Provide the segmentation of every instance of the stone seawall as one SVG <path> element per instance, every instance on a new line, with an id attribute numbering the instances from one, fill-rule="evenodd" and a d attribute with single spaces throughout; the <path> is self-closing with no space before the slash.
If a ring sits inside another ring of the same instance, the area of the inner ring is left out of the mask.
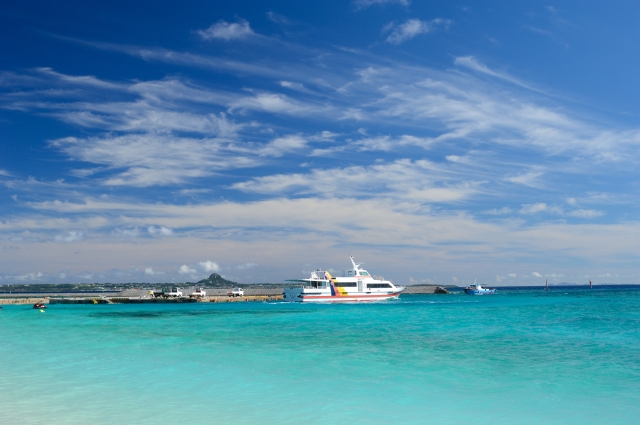
<path id="1" fill-rule="evenodd" d="M 139 297 L 119 297 L 97 298 L 83 298 L 79 297 L 69 298 L 51 298 L 49 301 L 50 304 L 169 304 L 184 303 L 207 302 L 230 302 L 267 301 L 274 301 L 283 299 L 282 295 L 274 296 L 265 296 L 245 296 L 241 297 L 219 296 L 196 298 L 183 297 L 179 298 L 161 298 Z"/>
<path id="2" fill-rule="evenodd" d="M 49 303 L 49 298 L 39 297 L 35 297 L 31 298 L 18 298 L 0 299 L 0 305 L 11 305 L 15 304 L 19 305 L 30 304 L 34 304 L 38 303 L 47 304 Z"/>
<path id="3" fill-rule="evenodd" d="M 228 296 L 229 289 L 205 289 L 208 296 L 200 298 L 185 297 L 179 298 L 154 298 L 150 297 L 147 290 L 128 290 L 109 296 L 90 294 L 58 294 L 58 297 L 45 296 L 41 297 L 26 297 L 15 294 L 4 296 L 0 301 L 0 305 L 45 303 L 43 304 L 129 304 L 133 303 L 143 304 L 181 303 L 204 302 L 224 302 L 275 301 L 282 300 L 283 288 L 248 288 L 244 289 L 245 295 L 241 297 Z M 450 292 L 442 286 L 413 285 L 406 288 L 402 295 L 423 294 L 446 294 Z M 184 294 L 190 294 L 186 290 Z"/>
<path id="4" fill-rule="evenodd" d="M 407 286 L 405 290 L 402 294 L 446 294 L 451 293 L 447 289 L 441 286 L 419 285 L 413 285 L 411 286 Z"/>

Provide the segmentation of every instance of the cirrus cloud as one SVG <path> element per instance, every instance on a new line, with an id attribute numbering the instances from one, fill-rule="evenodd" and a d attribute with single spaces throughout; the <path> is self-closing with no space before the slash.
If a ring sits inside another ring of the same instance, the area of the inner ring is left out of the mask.
<path id="1" fill-rule="evenodd" d="M 383 28 L 383 32 L 391 31 L 391 32 L 385 41 L 391 44 L 398 45 L 415 37 L 420 34 L 424 34 L 432 32 L 439 28 L 447 28 L 452 22 L 451 20 L 438 18 L 430 21 L 422 21 L 418 19 L 410 19 L 403 23 L 398 25 L 392 23 L 388 24 Z"/>

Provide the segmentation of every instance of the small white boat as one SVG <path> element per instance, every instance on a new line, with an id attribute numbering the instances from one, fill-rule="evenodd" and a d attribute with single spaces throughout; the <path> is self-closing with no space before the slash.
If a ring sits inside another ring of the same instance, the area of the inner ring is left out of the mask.
<path id="1" fill-rule="evenodd" d="M 318 270 L 312 272 L 310 278 L 287 281 L 302 284 L 297 287 L 284 289 L 284 300 L 292 302 L 345 302 L 378 301 L 397 298 L 405 288 L 396 286 L 388 280 L 374 278 L 365 270 L 360 268 L 360 265 L 355 263 L 353 256 L 349 256 L 354 269 L 343 272 L 341 276 L 332 276 L 328 271 Z"/>
<path id="2" fill-rule="evenodd" d="M 480 285 L 475 283 L 464 288 L 465 293 L 471 295 L 478 295 L 493 294 L 497 293 L 495 288 L 485 288 Z"/>

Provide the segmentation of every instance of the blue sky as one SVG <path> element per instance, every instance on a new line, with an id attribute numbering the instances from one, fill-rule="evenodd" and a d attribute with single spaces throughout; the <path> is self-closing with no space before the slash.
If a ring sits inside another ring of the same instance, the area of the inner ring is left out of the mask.
<path id="1" fill-rule="evenodd" d="M 640 53 L 637 48 L 639 5 L 635 2 L 559 2 L 358 0 L 309 2 L 111 2 L 100 7 L 86 2 L 16 1 L 0 10 L 0 247 L 0 282 L 189 282 L 216 272 L 239 282 L 280 281 L 301 276 L 314 268 L 346 269 L 350 253 L 374 273 L 401 283 L 465 284 L 477 279 L 488 284 L 517 285 L 570 282 L 640 283 L 640 244 L 638 154 L 640 143 Z"/>

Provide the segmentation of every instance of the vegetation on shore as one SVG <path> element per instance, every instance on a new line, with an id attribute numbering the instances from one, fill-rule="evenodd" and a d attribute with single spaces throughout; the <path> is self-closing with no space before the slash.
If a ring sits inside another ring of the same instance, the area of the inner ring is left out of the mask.
<path id="1" fill-rule="evenodd" d="M 257 287 L 282 287 L 284 284 L 263 283 L 241 284 L 226 279 L 216 273 L 212 273 L 208 278 L 195 282 L 184 282 L 150 283 L 140 282 L 118 283 L 80 283 L 76 284 L 66 283 L 53 284 L 49 283 L 24 283 L 0 284 L 0 293 L 35 292 L 80 292 L 119 291 L 129 289 L 179 287 L 185 287 L 196 286 L 206 288 L 228 288 L 245 285 L 249 285 Z"/>

